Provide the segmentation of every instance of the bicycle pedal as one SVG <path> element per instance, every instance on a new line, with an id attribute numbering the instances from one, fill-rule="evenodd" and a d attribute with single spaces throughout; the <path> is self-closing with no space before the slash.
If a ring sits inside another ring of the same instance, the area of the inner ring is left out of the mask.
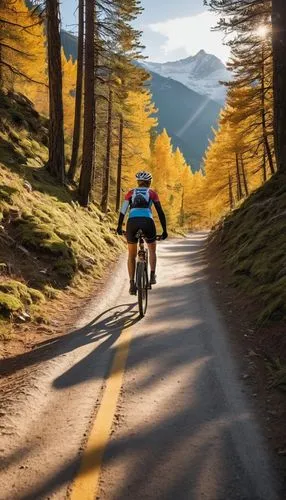
<path id="1" fill-rule="evenodd" d="M 149 282 L 147 289 L 148 287 L 148 290 L 152 290 L 152 286 Z"/>

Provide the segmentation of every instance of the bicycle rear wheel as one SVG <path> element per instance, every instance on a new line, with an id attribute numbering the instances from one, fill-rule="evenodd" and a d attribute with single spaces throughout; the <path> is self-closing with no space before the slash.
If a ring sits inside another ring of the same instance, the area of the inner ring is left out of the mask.
<path id="1" fill-rule="evenodd" d="M 147 267 L 145 262 L 138 262 L 137 264 L 136 277 L 137 292 L 138 300 L 139 312 L 141 319 L 146 314 L 148 302 L 148 280 Z"/>

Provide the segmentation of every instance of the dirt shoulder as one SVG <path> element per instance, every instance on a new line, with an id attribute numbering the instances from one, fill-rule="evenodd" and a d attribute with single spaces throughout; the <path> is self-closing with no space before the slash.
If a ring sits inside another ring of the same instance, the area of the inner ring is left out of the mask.
<path id="1" fill-rule="evenodd" d="M 2 359 L 0 374 L 0 405 L 5 405 L 6 398 L 13 398 L 13 391 L 17 392 L 19 389 L 19 382 L 24 379 L 28 379 L 30 371 L 29 357 L 33 357 L 33 371 L 44 361 L 46 349 L 41 351 L 41 346 L 50 347 L 51 350 L 74 329 L 74 326 L 83 314 L 90 301 L 104 293 L 106 286 L 106 282 L 110 279 L 118 264 L 118 258 L 112 260 L 106 268 L 101 279 L 85 280 L 85 287 L 82 286 L 80 290 L 76 288 L 71 288 L 65 291 L 59 293 L 58 298 L 48 301 L 43 307 L 43 315 L 48 318 L 48 324 L 38 324 L 34 322 L 30 322 L 22 324 L 13 324 L 13 335 L 6 340 L 0 340 L 0 359 Z"/>
<path id="2" fill-rule="evenodd" d="M 284 477 L 284 486 L 286 495 L 286 428 L 285 424 L 286 414 L 286 346 L 285 323 L 280 322 L 272 323 L 263 326 L 259 326 L 256 319 L 259 314 L 259 304 L 253 304 L 248 297 L 232 285 L 231 272 L 224 266 L 221 251 L 216 241 L 211 241 L 208 246 L 206 252 L 208 264 L 208 274 L 211 291 L 216 304 L 226 322 L 230 337 L 230 341 L 238 362 L 242 379 L 256 410 L 264 434 L 274 455 L 279 473 Z"/>

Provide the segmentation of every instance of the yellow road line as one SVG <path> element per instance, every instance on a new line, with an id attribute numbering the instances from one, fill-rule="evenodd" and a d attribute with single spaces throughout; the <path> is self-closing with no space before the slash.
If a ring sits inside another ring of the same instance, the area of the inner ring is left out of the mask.
<path id="1" fill-rule="evenodd" d="M 104 452 L 108 442 L 120 392 L 122 386 L 124 373 L 128 355 L 131 338 L 131 327 L 123 330 L 116 344 L 116 351 L 109 376 L 107 380 L 101 404 L 91 430 L 78 474 L 73 484 L 70 496 L 70 500 L 94 500 L 97 494 L 99 482 L 101 466 Z"/>

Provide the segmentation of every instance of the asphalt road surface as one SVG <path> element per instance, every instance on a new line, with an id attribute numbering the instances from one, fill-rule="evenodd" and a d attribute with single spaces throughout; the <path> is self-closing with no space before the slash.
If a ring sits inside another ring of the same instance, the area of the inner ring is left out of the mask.
<path id="1" fill-rule="evenodd" d="M 129 296 L 125 262 L 121 260 L 104 293 L 91 302 L 75 327 L 65 338 L 44 343 L 30 355 L 20 356 L 32 368 L 26 391 L 19 397 L 13 411 L 3 412 L 1 447 L 2 462 L 0 498 L 7 500 L 42 499 L 101 500 L 277 500 L 279 496 L 270 461 L 249 401 L 246 396 L 228 345 L 227 333 L 208 291 L 203 253 L 205 238 L 204 234 L 195 234 L 184 240 L 172 240 L 159 244 L 158 283 L 151 292 L 147 316 L 139 322 L 136 301 Z M 44 360 L 39 364 L 39 354 Z"/>

